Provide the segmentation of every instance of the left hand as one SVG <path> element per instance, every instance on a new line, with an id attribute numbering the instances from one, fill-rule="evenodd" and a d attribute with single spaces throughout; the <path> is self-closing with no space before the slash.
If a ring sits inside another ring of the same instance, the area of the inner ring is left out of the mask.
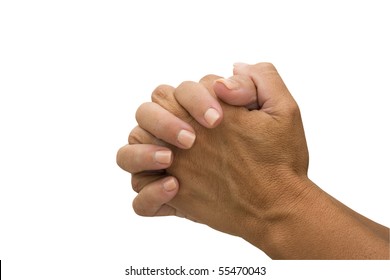
<path id="1" fill-rule="evenodd" d="M 140 106 L 153 106 L 153 116 L 144 116 L 152 121 L 154 117 L 159 120 L 159 124 L 154 131 L 158 138 L 145 131 L 138 126 L 133 129 L 129 136 L 129 145 L 124 146 L 118 151 L 117 158 L 118 165 L 127 171 L 133 174 L 132 179 L 133 188 L 138 194 L 133 202 L 133 207 L 136 213 L 143 216 L 158 216 L 175 215 L 181 217 L 185 216 L 167 204 L 177 194 L 179 186 L 178 181 L 172 176 L 168 177 L 162 172 L 172 164 L 173 155 L 166 143 L 170 143 L 174 146 L 185 149 L 192 146 L 194 137 L 190 135 L 186 140 L 187 146 L 177 141 L 180 131 L 194 133 L 193 127 L 186 123 L 157 104 L 149 103 Z M 235 67 L 233 76 L 228 79 L 223 79 L 214 75 L 208 75 L 201 79 L 199 83 L 183 82 L 178 88 L 181 92 L 186 91 L 187 100 L 181 98 L 181 106 L 187 110 L 191 116 L 204 126 L 210 128 L 216 127 L 222 121 L 223 112 L 218 101 L 213 94 L 229 104 L 251 108 L 258 108 L 255 86 L 250 78 L 246 75 L 241 74 L 242 70 Z M 173 95 L 176 89 L 169 86 L 163 85 L 156 88 L 152 95 L 152 100 L 169 95 Z M 152 170 L 158 171 L 153 174 Z M 195 89 L 195 92 L 189 88 Z M 165 141 L 158 140 L 159 138 Z"/>

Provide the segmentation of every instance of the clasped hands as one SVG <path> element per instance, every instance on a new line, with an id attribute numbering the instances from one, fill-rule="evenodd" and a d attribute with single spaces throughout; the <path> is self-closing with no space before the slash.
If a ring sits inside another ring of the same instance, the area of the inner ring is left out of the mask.
<path id="1" fill-rule="evenodd" d="M 299 234 L 302 226 L 312 226 L 305 218 L 309 207 L 317 206 L 320 213 L 331 198 L 307 178 L 309 157 L 299 108 L 273 65 L 266 62 L 254 65 L 235 64 L 233 76 L 227 79 L 212 75 L 205 76 L 199 83 L 184 82 L 176 88 L 164 85 L 157 88 L 152 95 L 152 102 L 142 104 L 137 110 L 136 117 L 138 124 L 129 135 L 128 144 L 118 151 L 117 162 L 120 167 L 132 174 L 132 187 L 138 194 L 133 202 L 134 212 L 144 216 L 154 216 L 175 215 L 205 224 L 217 230 L 241 237 L 261 249 L 272 258 L 318 258 L 337 257 L 334 252 L 313 254 L 307 246 L 319 246 L 315 238 L 307 240 L 305 245 L 298 239 L 291 242 L 288 235 Z M 301 250 L 298 254 L 293 250 Z M 346 207 L 340 203 L 340 208 Z"/>

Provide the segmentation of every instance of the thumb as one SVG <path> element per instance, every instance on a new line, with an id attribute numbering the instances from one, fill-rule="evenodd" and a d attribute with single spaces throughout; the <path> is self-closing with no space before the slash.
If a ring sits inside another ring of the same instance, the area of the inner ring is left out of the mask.
<path id="1" fill-rule="evenodd" d="M 259 109 L 257 98 L 257 92 L 256 87 L 253 81 L 249 75 L 235 75 L 226 79 L 222 78 L 215 80 L 213 85 L 213 89 L 217 97 L 226 103 L 231 105 L 240 106 L 244 106 L 249 109 Z"/>
<path id="2" fill-rule="evenodd" d="M 252 81 L 256 89 L 257 99 L 258 106 L 263 110 L 267 111 L 270 113 L 282 110 L 289 104 L 295 104 L 294 100 L 279 74 L 275 67 L 270 63 L 259 63 L 254 65 L 250 65 L 242 63 L 236 63 L 234 66 L 234 75 L 243 75 L 249 77 Z"/>

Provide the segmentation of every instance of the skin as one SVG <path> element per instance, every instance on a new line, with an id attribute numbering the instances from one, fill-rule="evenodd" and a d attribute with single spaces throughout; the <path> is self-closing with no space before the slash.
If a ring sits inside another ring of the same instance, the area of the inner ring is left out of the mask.
<path id="1" fill-rule="evenodd" d="M 308 178 L 307 173 L 309 157 L 302 123 L 298 106 L 289 92 L 273 65 L 264 63 L 255 65 L 235 65 L 234 76 L 227 80 L 220 80 L 215 76 L 207 76 L 198 83 L 184 82 L 177 89 L 167 86 L 159 86 L 152 95 L 152 102 L 141 105 L 136 114 L 139 126 L 130 133 L 128 145 L 119 150 L 117 158 L 118 164 L 125 170 L 133 174 L 132 181 L 133 188 L 139 193 L 133 203 L 134 211 L 143 216 L 176 215 L 206 224 L 217 230 L 242 237 L 275 259 L 389 259 L 389 229 L 370 220 L 353 211 L 323 191 Z M 195 135 L 186 139 L 191 141 L 177 141 L 182 130 Z M 226 104 L 246 105 L 246 108 Z M 223 102 L 218 103 L 215 93 Z M 206 114 L 211 107 L 212 114 Z"/>

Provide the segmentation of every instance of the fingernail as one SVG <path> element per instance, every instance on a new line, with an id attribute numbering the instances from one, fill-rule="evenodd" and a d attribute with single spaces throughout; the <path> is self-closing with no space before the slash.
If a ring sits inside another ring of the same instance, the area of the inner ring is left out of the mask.
<path id="1" fill-rule="evenodd" d="M 220 117 L 220 115 L 218 111 L 213 108 L 210 108 L 205 112 L 204 117 L 207 123 L 211 126 L 213 126 Z"/>
<path id="2" fill-rule="evenodd" d="M 176 181 L 172 178 L 171 178 L 167 179 L 167 180 L 163 182 L 163 187 L 165 191 L 170 192 L 176 189 L 177 188 Z"/>
<path id="3" fill-rule="evenodd" d="M 196 137 L 193 133 L 186 130 L 181 130 L 178 135 L 177 138 L 178 142 L 183 145 L 183 146 L 187 148 L 191 148 L 194 142 Z"/>
<path id="4" fill-rule="evenodd" d="M 216 80 L 216 82 L 219 82 L 225 85 L 225 87 L 229 89 L 230 90 L 235 90 L 240 88 L 240 84 L 236 81 L 231 79 L 222 79 L 224 78 Z"/>
<path id="5" fill-rule="evenodd" d="M 154 157 L 155 161 L 161 164 L 169 164 L 171 162 L 172 152 L 170 151 L 157 151 L 156 153 L 155 151 Z"/>

